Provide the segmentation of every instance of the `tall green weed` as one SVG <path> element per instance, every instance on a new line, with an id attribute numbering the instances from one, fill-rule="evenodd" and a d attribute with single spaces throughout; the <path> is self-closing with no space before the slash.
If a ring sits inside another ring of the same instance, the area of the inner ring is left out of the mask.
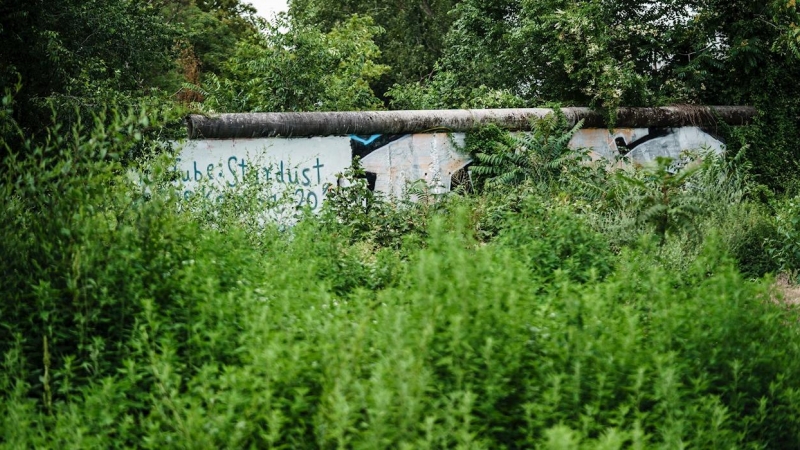
<path id="1" fill-rule="evenodd" d="M 202 214 L 177 196 L 166 161 L 149 161 L 150 173 L 136 180 L 118 157 L 134 145 L 150 144 L 136 133 L 145 121 L 141 116 L 120 114 L 112 119 L 67 130 L 53 128 L 49 139 L 5 160 L 0 181 L 0 255 L 4 301 L 0 305 L 0 448 L 48 447 L 89 448 L 433 448 L 564 448 L 683 447 L 794 448 L 800 444 L 800 350 L 796 311 L 775 302 L 768 282 L 745 280 L 728 254 L 732 243 L 708 230 L 715 221 L 763 212 L 725 207 L 697 213 L 703 239 L 694 239 L 691 253 L 678 244 L 686 231 L 677 230 L 663 243 L 634 231 L 623 246 L 597 224 L 624 210 L 620 194 L 595 197 L 565 187 L 574 173 L 561 170 L 550 183 L 499 191 L 482 198 L 454 198 L 417 210 L 366 209 L 361 187 L 341 191 L 338 206 L 320 216 L 301 215 L 292 227 L 258 226 L 262 203 L 248 199 L 223 199 L 214 214 Z M 592 167 L 589 179 L 602 180 L 622 195 L 624 190 Z M 407 231 L 394 234 L 391 228 L 412 219 Z M 700 186 L 694 177 L 676 195 Z M 683 259 L 678 266 L 667 255 Z"/>

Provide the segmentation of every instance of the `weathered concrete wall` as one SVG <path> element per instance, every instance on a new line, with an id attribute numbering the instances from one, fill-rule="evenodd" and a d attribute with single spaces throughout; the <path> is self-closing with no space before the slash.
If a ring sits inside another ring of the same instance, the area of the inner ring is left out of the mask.
<path id="1" fill-rule="evenodd" d="M 291 139 L 270 138 L 266 139 L 208 140 L 189 141 L 184 144 L 176 161 L 176 169 L 182 183 L 184 198 L 195 194 L 210 195 L 227 188 L 234 188 L 250 177 L 273 184 L 276 194 L 286 192 L 297 206 L 307 205 L 316 210 L 320 207 L 329 186 L 337 182 L 337 175 L 352 163 L 350 137 L 315 137 L 311 138 Z"/>
<path id="2" fill-rule="evenodd" d="M 707 148 L 717 153 L 722 152 L 724 148 L 723 140 L 711 132 L 697 127 L 677 127 L 675 128 L 629 128 L 617 129 L 610 132 L 605 129 L 585 129 L 578 132 L 569 143 L 572 148 L 590 148 L 595 158 L 604 158 L 612 162 L 623 156 L 633 163 L 646 163 L 654 160 L 658 157 L 666 157 L 677 158 L 682 151 L 696 149 Z"/>
<path id="3" fill-rule="evenodd" d="M 338 184 L 337 175 L 345 170 L 357 155 L 368 174 L 371 187 L 384 194 L 400 196 L 410 181 L 425 180 L 434 192 L 446 192 L 451 189 L 453 176 L 470 163 L 469 157 L 459 150 L 463 145 L 464 133 L 431 132 L 408 134 L 384 134 L 316 137 L 232 139 L 208 139 L 187 141 L 177 161 L 176 169 L 180 172 L 186 195 L 190 195 L 204 182 L 233 188 L 248 174 L 273 183 L 277 189 L 287 189 L 297 205 L 318 209 L 329 186 Z M 724 143 L 709 131 L 696 127 L 675 127 L 671 128 L 624 128 L 613 130 L 589 128 L 578 131 L 569 144 L 574 148 L 590 148 L 595 158 L 604 158 L 613 163 L 623 155 L 632 162 L 646 163 L 660 156 L 676 157 L 684 150 L 706 148 L 716 152 L 723 151 Z"/>

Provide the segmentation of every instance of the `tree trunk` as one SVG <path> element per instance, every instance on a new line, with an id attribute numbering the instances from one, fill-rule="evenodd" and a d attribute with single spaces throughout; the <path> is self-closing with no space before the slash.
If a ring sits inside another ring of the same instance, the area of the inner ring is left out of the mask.
<path id="1" fill-rule="evenodd" d="M 324 112 L 256 113 L 221 114 L 213 116 L 191 115 L 187 118 L 189 139 L 218 139 L 347 135 L 402 134 L 422 133 L 435 131 L 464 132 L 481 125 L 494 124 L 511 131 L 530 131 L 532 119 L 541 118 L 552 113 L 551 109 L 534 108 L 528 109 L 438 110 L 400 111 Z M 721 123 L 737 126 L 749 123 L 756 114 L 755 108 L 744 106 L 675 106 L 650 108 L 619 108 L 616 115 L 615 128 L 668 128 L 688 126 L 713 127 Z M 561 108 L 571 126 L 584 119 L 584 128 L 604 128 L 608 126 L 603 115 L 584 107 Z"/>

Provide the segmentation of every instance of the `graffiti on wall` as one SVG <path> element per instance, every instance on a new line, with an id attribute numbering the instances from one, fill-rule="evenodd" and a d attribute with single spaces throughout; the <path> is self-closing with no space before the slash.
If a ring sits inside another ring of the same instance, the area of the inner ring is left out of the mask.
<path id="1" fill-rule="evenodd" d="M 717 154 L 724 150 L 722 139 L 715 135 L 712 131 L 695 127 L 682 127 L 678 128 L 636 128 L 618 129 L 611 132 L 604 129 L 582 129 L 570 140 L 570 148 L 590 148 L 594 159 L 605 159 L 612 163 L 624 157 L 629 161 L 634 163 L 645 164 L 653 161 L 658 157 L 678 158 L 683 151 L 697 149 L 707 149 Z"/>
<path id="2" fill-rule="evenodd" d="M 288 191 L 296 205 L 318 209 L 329 187 L 339 184 L 339 175 L 358 157 L 367 175 L 367 182 L 371 189 L 389 196 L 402 196 L 409 184 L 423 179 L 433 193 L 448 193 L 453 186 L 455 176 L 472 162 L 462 151 L 465 135 L 461 133 L 440 133 L 401 135 L 340 136 L 297 138 L 272 138 L 221 140 L 192 140 L 185 145 L 177 160 L 176 169 L 180 175 L 185 195 L 210 195 L 205 186 L 234 187 L 249 175 L 274 186 L 275 192 Z M 572 148 L 589 148 L 594 159 L 604 159 L 613 164 L 621 160 L 645 164 L 661 156 L 676 158 L 685 150 L 704 148 L 717 153 L 724 151 L 723 141 L 710 131 L 695 127 L 672 128 L 586 129 L 580 130 L 569 143 Z"/>
<path id="3" fill-rule="evenodd" d="M 453 175 L 471 162 L 459 149 L 463 147 L 464 134 L 431 133 L 427 134 L 373 136 L 368 139 L 357 136 L 351 136 L 352 156 L 360 158 L 362 166 L 367 173 L 370 186 L 376 191 L 392 196 L 402 196 L 407 185 L 418 180 L 424 180 L 434 194 L 450 192 Z"/>
<path id="4" fill-rule="evenodd" d="M 314 210 L 319 209 L 329 186 L 337 182 L 337 175 L 350 165 L 352 160 L 348 138 L 337 137 L 284 139 L 194 140 L 185 144 L 176 160 L 175 170 L 179 175 L 184 197 L 188 198 L 193 195 L 218 196 L 227 189 L 235 188 L 248 179 L 271 188 L 273 199 L 286 195 L 294 206 L 303 207 L 307 206 Z"/>
<path id="5" fill-rule="evenodd" d="M 466 136 L 462 133 L 432 133 L 430 134 L 351 136 L 352 156 L 359 157 L 369 176 L 369 184 L 377 191 L 389 195 L 401 196 L 408 183 L 425 179 L 432 192 L 437 193 L 450 191 L 454 183 L 453 177 L 472 162 L 461 150 Z M 605 129 L 584 129 L 575 134 L 570 142 L 572 148 L 589 148 L 594 160 L 604 159 L 613 164 L 623 160 L 634 163 L 644 164 L 654 161 L 658 157 L 678 158 L 683 150 L 704 149 L 717 153 L 724 151 L 724 145 L 721 139 L 707 130 L 695 127 L 675 128 L 631 128 L 609 131 Z"/>

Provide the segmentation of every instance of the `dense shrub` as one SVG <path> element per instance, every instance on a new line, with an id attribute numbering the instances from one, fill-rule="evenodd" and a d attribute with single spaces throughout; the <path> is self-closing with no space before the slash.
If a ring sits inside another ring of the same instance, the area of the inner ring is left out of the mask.
<path id="1" fill-rule="evenodd" d="M 766 243 L 767 251 L 781 270 L 790 272 L 795 276 L 800 268 L 800 196 L 794 196 L 778 202 L 775 220 L 775 233 L 767 239 Z"/>
<path id="2" fill-rule="evenodd" d="M 608 242 L 599 234 L 589 228 L 581 219 L 564 207 L 546 206 L 534 197 L 529 197 L 524 203 L 520 212 L 507 218 L 508 224 L 500 233 L 496 241 L 498 245 L 508 248 L 543 284 L 549 284 L 557 275 L 556 271 L 561 271 L 567 279 L 578 282 L 585 282 L 595 278 L 603 278 L 612 271 L 613 259 Z"/>
<path id="3" fill-rule="evenodd" d="M 4 160 L 0 184 L 0 255 L 4 301 L 0 305 L 0 447 L 289 448 L 497 448 L 694 447 L 793 448 L 800 445 L 800 350 L 796 312 L 777 302 L 766 281 L 746 281 L 726 253 L 759 238 L 766 214 L 737 197 L 730 206 L 698 210 L 699 239 L 678 228 L 662 242 L 634 224 L 631 244 L 614 245 L 598 219 L 622 210 L 624 188 L 594 169 L 579 173 L 557 170 L 546 180 L 471 198 L 455 197 L 392 212 L 388 201 L 370 197 L 357 183 L 332 194 L 334 201 L 321 216 L 299 214 L 291 228 L 266 224 L 259 200 L 227 196 L 216 202 L 213 213 L 198 209 L 203 203 L 178 202 L 166 161 L 148 160 L 149 172 L 137 178 L 118 156 L 151 145 L 139 132 L 149 118 L 119 114 L 73 130 L 52 129 L 48 139 Z M 712 204 L 724 194 L 703 194 L 701 170 L 674 193 Z M 595 178 L 614 194 L 597 198 L 567 184 Z M 721 228 L 718 224 L 749 217 L 736 227 Z"/>

